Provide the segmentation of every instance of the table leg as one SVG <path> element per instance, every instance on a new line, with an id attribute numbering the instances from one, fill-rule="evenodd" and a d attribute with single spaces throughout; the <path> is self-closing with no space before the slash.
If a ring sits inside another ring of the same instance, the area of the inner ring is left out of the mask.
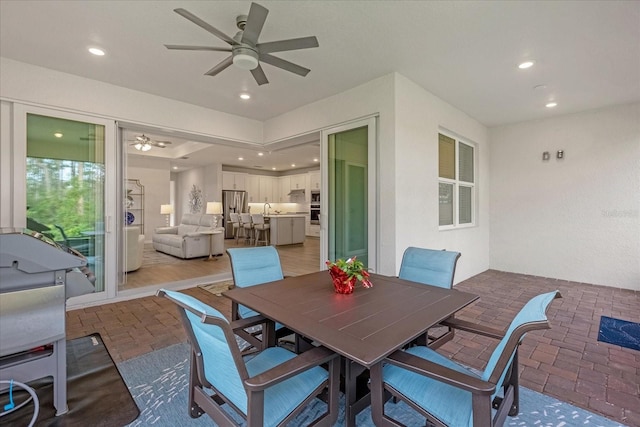
<path id="1" fill-rule="evenodd" d="M 370 405 L 371 397 L 367 385 L 368 375 L 361 375 L 369 372 L 366 368 L 350 360 L 345 359 L 345 382 L 344 386 L 345 400 L 345 427 L 356 427 L 355 418 L 357 414 Z"/>
<path id="2" fill-rule="evenodd" d="M 207 259 L 205 259 L 205 261 L 209 261 L 216 260 L 217 262 L 217 258 L 213 258 L 212 253 L 213 238 L 213 234 L 209 234 L 209 255 Z"/>

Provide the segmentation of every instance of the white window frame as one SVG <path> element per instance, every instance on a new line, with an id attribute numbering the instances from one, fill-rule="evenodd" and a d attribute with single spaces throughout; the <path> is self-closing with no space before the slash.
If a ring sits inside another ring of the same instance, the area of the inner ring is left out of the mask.
<path id="1" fill-rule="evenodd" d="M 442 178 L 438 169 L 438 204 L 439 202 L 439 190 L 440 184 L 448 184 L 453 185 L 453 224 L 447 225 L 439 225 L 439 230 L 450 230 L 473 227 L 476 226 L 477 218 L 477 192 L 476 188 L 478 179 L 477 154 L 477 145 L 462 138 L 450 132 L 440 130 L 438 133 L 455 140 L 455 179 Z M 460 170 L 459 166 L 460 144 L 473 148 L 473 182 L 463 181 L 459 179 Z M 460 224 L 459 199 L 459 187 L 471 187 L 471 222 Z M 438 163 L 440 156 L 438 143 Z M 440 219 L 439 213 L 438 218 L 438 224 Z"/>

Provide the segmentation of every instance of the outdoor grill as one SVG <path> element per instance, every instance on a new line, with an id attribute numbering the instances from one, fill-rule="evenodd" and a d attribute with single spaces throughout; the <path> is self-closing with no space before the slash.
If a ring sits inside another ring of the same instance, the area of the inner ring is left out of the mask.
<path id="1" fill-rule="evenodd" d="M 65 308 L 68 297 L 94 292 L 93 283 L 96 277 L 86 268 L 87 260 L 74 250 L 56 244 L 38 233 L 28 234 L 20 232 L 0 232 L 0 380 L 13 380 L 25 383 L 49 376 L 53 377 L 53 400 L 57 416 L 67 412 L 66 385 L 66 360 Z"/>

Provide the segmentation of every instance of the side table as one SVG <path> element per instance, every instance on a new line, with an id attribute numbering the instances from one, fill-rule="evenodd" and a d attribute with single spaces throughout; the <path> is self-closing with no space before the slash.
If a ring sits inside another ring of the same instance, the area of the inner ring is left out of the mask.
<path id="1" fill-rule="evenodd" d="M 205 230 L 207 231 L 202 231 L 198 233 L 204 235 L 209 235 L 209 257 L 203 260 L 206 261 L 210 261 L 214 260 L 217 261 L 217 258 L 212 257 L 213 237 L 216 234 L 222 234 L 222 230 Z"/>

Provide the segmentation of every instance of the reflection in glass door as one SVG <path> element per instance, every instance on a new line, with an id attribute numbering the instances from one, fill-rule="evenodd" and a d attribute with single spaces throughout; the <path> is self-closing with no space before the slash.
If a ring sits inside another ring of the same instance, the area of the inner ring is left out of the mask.
<path id="1" fill-rule="evenodd" d="M 105 125 L 97 124 L 27 113 L 26 118 L 27 153 L 26 162 L 26 174 L 27 228 L 40 232 L 58 243 L 76 250 L 86 257 L 88 266 L 95 275 L 95 290 L 99 293 L 105 291 Z"/>
<path id="2" fill-rule="evenodd" d="M 365 121 L 331 131 L 326 133 L 327 155 L 327 187 L 328 202 L 327 207 L 326 244 L 326 254 L 330 260 L 358 257 L 368 267 L 375 271 L 377 261 L 375 255 L 376 237 L 375 176 L 371 168 L 375 150 L 374 118 Z"/>

